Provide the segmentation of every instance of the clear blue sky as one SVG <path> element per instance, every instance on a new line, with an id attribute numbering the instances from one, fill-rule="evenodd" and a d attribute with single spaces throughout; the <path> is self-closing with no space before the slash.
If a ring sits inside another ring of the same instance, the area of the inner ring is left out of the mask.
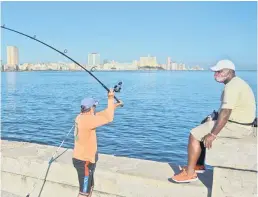
<path id="1" fill-rule="evenodd" d="M 67 49 L 70 56 L 81 63 L 86 63 L 88 52 L 98 52 L 101 56 L 101 60 L 106 59 L 122 62 L 131 62 L 149 54 L 157 57 L 160 63 L 165 63 L 169 55 L 173 61 L 185 63 L 190 66 L 198 64 L 206 68 L 222 58 L 231 58 L 239 69 L 256 69 L 257 57 L 257 2 L 2 2 L 2 23 L 9 27 L 36 37 L 60 49 Z M 64 57 L 34 41 L 11 32 L 4 30 L 2 34 L 2 60 L 6 62 L 6 45 L 14 45 L 19 48 L 20 62 L 47 62 L 68 61 Z"/>

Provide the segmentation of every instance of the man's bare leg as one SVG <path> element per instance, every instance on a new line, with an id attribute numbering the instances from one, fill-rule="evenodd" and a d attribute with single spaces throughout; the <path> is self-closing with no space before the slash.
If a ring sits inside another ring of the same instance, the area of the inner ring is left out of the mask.
<path id="1" fill-rule="evenodd" d="M 194 169 L 196 165 L 197 161 L 200 156 L 201 152 L 201 148 L 200 143 L 198 140 L 197 141 L 191 133 L 189 137 L 188 148 L 188 161 L 187 174 L 192 175 L 194 174 Z"/>

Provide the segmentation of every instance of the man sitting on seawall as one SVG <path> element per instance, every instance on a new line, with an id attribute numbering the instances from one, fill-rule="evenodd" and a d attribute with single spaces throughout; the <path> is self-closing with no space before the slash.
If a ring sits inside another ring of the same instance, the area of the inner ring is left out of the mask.
<path id="1" fill-rule="evenodd" d="M 218 119 L 215 121 L 209 121 L 202 124 L 191 130 L 189 137 L 188 148 L 188 163 L 187 167 L 183 167 L 180 173 L 173 176 L 172 180 L 179 183 L 186 182 L 190 182 L 198 180 L 198 178 L 195 170 L 196 168 L 197 161 L 200 156 L 201 152 L 201 147 L 200 142 L 203 142 L 204 146 L 209 149 L 213 147 L 211 145 L 222 138 L 233 138 L 237 139 L 246 137 L 252 133 L 252 128 L 253 122 L 255 118 L 256 110 L 255 98 L 252 90 L 248 84 L 243 80 L 235 75 L 235 65 L 231 61 L 227 60 L 221 60 L 213 67 L 210 68 L 214 73 L 215 80 L 220 83 L 224 83 L 225 85 L 224 90 L 221 97 L 221 106 L 219 112 Z"/>

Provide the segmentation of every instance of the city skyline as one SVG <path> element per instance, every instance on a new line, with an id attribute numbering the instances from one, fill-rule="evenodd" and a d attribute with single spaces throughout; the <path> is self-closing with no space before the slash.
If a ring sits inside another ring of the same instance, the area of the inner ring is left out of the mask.
<path id="1" fill-rule="evenodd" d="M 67 49 L 67 54 L 82 64 L 87 63 L 87 54 L 96 51 L 101 54 L 102 60 L 115 60 L 119 62 L 131 62 L 141 57 L 146 57 L 148 53 L 156 57 L 159 64 L 166 64 L 168 56 L 175 62 L 182 62 L 190 66 L 200 65 L 206 69 L 221 59 L 231 59 L 239 70 L 256 70 L 257 53 L 256 44 L 256 21 L 256 2 L 2 2 L 2 24 L 33 36 L 34 34 L 38 38 L 62 51 Z M 9 45 L 16 45 L 20 50 L 20 63 L 31 62 L 68 62 L 70 61 L 39 44 L 10 32 L 2 31 L 2 47 Z M 6 51 L 2 50 L 2 62 L 6 63 Z M 70 25 L 68 29 L 65 24 L 68 21 Z M 29 8 L 32 12 L 23 12 Z M 63 16 L 56 19 L 56 15 Z M 97 7 L 98 12 L 93 14 Z M 135 6 L 140 10 L 134 10 Z M 17 15 L 11 15 L 14 11 Z M 156 13 L 154 17 L 152 11 Z M 69 14 L 66 13 L 69 8 Z M 87 12 L 79 12 L 83 10 Z"/>
<path id="2" fill-rule="evenodd" d="M 204 69 L 197 65 L 198 66 L 190 67 L 186 67 L 186 65 L 181 63 L 180 64 L 174 63 L 171 65 L 160 65 L 156 67 L 150 66 L 143 66 L 143 67 L 136 65 L 133 63 L 125 63 L 114 62 L 110 63 L 106 63 L 101 65 L 92 66 L 88 65 L 81 65 L 85 68 L 91 71 L 115 71 L 113 70 L 122 71 L 127 71 L 148 70 L 154 70 L 175 71 L 203 71 Z M 83 71 L 83 69 L 74 63 L 38 63 L 34 64 L 28 63 L 23 63 L 25 64 L 15 65 L 2 65 L 2 71 L 56 71 Z"/>
<path id="3" fill-rule="evenodd" d="M 166 64 L 159 64 L 156 57 L 149 54 L 145 57 L 139 57 L 139 61 L 134 59 L 132 62 L 118 62 L 114 60 L 110 61 L 105 59 L 101 64 L 100 54 L 95 52 L 88 54 L 88 64 L 83 65 L 86 69 L 86 66 L 89 70 L 93 69 L 100 70 L 132 70 L 151 69 L 174 70 L 205 70 L 197 65 L 191 68 L 192 67 L 187 66 L 183 63 L 173 62 L 169 56 Z M 19 71 L 42 70 L 81 70 L 81 68 L 76 66 L 74 63 L 52 62 L 50 63 L 43 62 L 39 63 L 24 63 L 20 64 L 18 58 L 19 53 L 19 49 L 15 46 L 7 46 L 7 58 L 8 62 L 5 65 L 1 60 L 2 71 Z"/>

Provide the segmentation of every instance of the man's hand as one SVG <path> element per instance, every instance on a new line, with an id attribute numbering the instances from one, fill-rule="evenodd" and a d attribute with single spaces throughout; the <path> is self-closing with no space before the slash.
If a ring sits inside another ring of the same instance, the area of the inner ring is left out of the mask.
<path id="1" fill-rule="evenodd" d="M 206 135 L 205 135 L 203 139 L 204 146 L 209 149 L 212 148 L 212 143 L 216 138 L 212 135 L 210 133 Z"/>
<path id="2" fill-rule="evenodd" d="M 218 116 L 218 120 L 216 121 L 214 126 L 210 133 L 203 137 L 203 142 L 205 147 L 209 149 L 212 147 L 212 142 L 216 139 L 215 135 L 216 137 L 222 129 L 226 124 L 230 116 L 232 110 L 230 109 L 221 109 L 221 110 Z"/>

